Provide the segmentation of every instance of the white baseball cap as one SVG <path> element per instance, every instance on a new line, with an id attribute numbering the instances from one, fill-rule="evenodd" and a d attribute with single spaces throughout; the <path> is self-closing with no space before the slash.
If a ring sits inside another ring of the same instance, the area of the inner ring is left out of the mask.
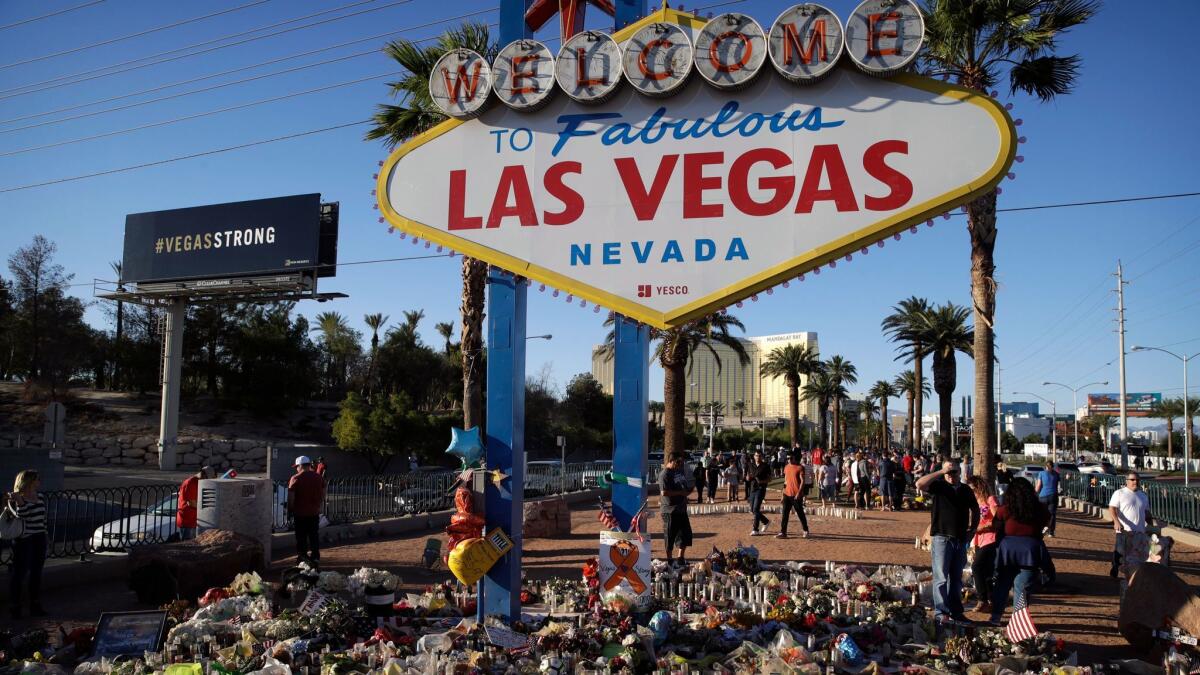
<path id="1" fill-rule="evenodd" d="M 294 461 L 294 465 L 298 466 L 308 464 L 312 464 L 311 458 L 305 455 L 302 455 L 297 457 Z"/>

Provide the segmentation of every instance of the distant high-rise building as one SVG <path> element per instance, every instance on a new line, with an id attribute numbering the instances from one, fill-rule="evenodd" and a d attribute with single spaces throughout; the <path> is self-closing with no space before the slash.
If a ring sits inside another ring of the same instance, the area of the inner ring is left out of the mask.
<path id="1" fill-rule="evenodd" d="M 784 378 L 772 378 L 761 376 L 762 363 L 774 349 L 792 344 L 806 346 L 814 351 L 818 350 L 817 334 L 813 332 L 798 332 L 776 335 L 738 338 L 751 361 L 743 367 L 734 351 L 725 345 L 714 344 L 712 350 L 702 347 L 696 351 L 686 371 L 685 401 L 697 401 L 703 404 L 717 401 L 723 404 L 725 425 L 738 420 L 734 405 L 739 400 L 745 403 L 744 417 L 748 419 L 785 418 L 789 416 L 788 390 Z M 608 394 L 613 392 L 613 363 L 599 346 L 593 349 L 592 362 L 592 374 Z M 816 402 L 800 400 L 800 415 L 815 423 L 819 417 Z M 802 377 L 801 386 L 807 381 Z"/>

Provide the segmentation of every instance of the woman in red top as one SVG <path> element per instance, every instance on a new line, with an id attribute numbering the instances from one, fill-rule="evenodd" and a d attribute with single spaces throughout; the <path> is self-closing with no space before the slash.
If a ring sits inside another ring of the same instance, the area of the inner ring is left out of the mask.
<path id="1" fill-rule="evenodd" d="M 994 518 L 999 507 L 989 482 L 978 476 L 970 476 L 965 483 L 973 490 L 980 512 L 980 521 L 973 540 L 975 550 L 972 565 L 972 572 L 978 603 L 974 610 L 978 612 L 991 612 L 991 602 L 995 570 L 995 562 L 998 545 L 998 539 L 995 527 L 1000 525 Z"/>
<path id="2" fill-rule="evenodd" d="M 1039 501 L 1031 483 L 1023 478 L 1014 478 L 1005 494 L 1005 504 L 998 509 L 995 517 L 997 521 L 1003 521 L 1003 537 L 998 547 L 996 562 L 996 576 L 990 620 L 993 624 L 998 624 L 1008 600 L 1009 591 L 1013 590 L 1013 610 L 1018 610 L 1028 605 L 1028 590 L 1034 578 L 1035 572 L 1043 565 L 1046 552 L 1039 536 L 1049 519 L 1049 511 Z"/>

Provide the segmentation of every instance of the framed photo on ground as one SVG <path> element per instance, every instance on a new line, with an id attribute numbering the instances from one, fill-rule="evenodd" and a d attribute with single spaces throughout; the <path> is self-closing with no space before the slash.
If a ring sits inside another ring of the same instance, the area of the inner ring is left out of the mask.
<path id="1" fill-rule="evenodd" d="M 159 610 L 150 611 L 114 612 L 102 613 L 97 624 L 92 656 L 114 657 L 124 655 L 133 655 L 140 656 L 147 651 L 158 651 L 162 641 L 167 615 L 165 611 Z"/>

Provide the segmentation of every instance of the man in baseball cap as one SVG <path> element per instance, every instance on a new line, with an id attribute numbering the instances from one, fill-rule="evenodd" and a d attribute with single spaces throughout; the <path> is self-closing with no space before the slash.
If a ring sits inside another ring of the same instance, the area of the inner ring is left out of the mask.
<path id="1" fill-rule="evenodd" d="M 295 459 L 294 463 L 296 474 L 289 480 L 287 507 L 293 518 L 298 560 L 306 560 L 314 565 L 318 565 L 320 557 L 318 532 L 321 511 L 324 503 L 326 490 L 324 480 L 314 471 L 312 461 L 308 456 L 302 455 Z"/>

